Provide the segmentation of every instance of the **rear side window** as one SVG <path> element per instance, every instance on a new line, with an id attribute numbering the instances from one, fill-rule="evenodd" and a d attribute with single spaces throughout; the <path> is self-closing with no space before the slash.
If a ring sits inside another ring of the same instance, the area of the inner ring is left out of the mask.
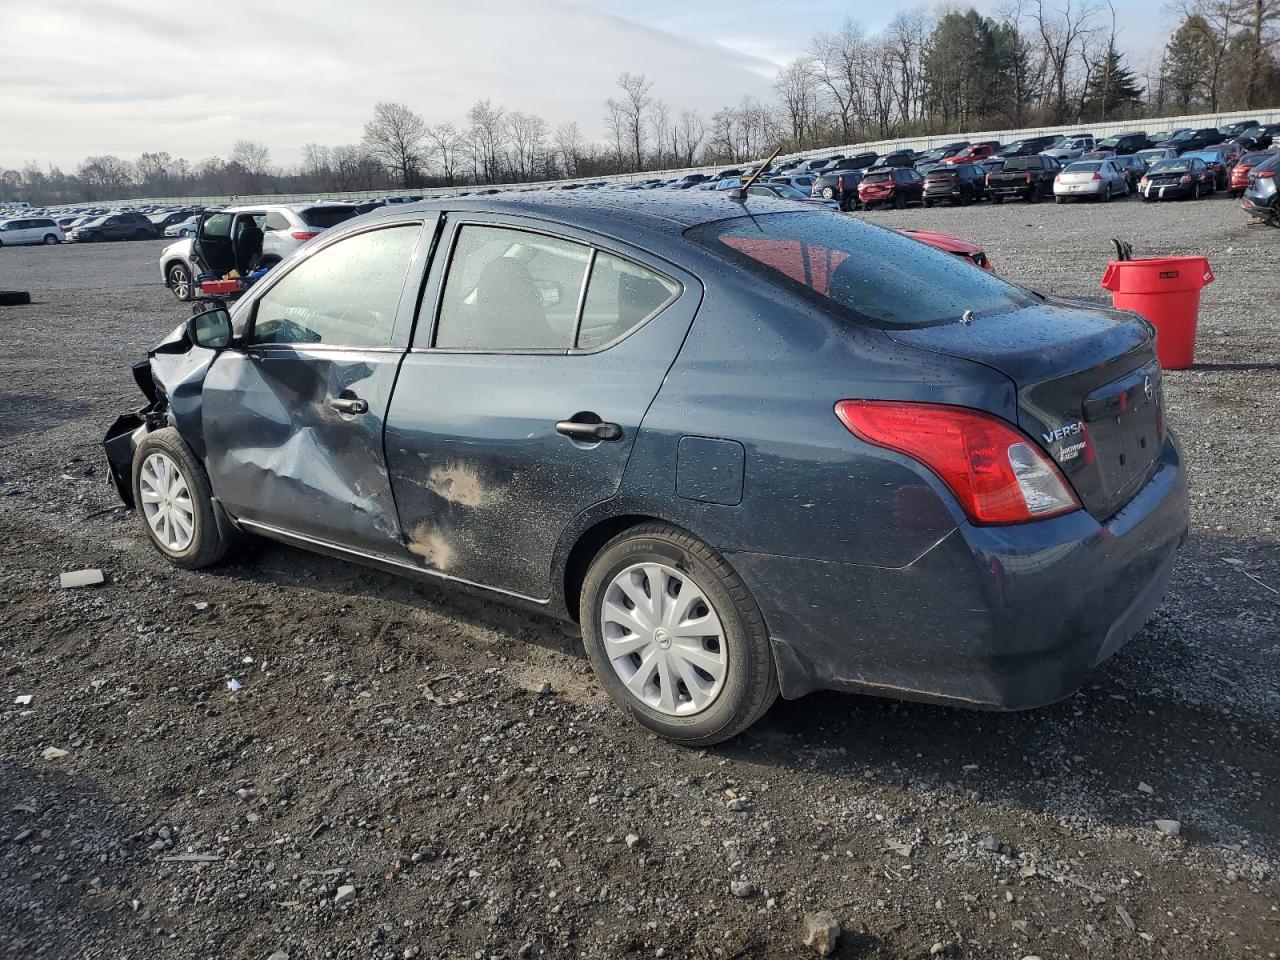
<path id="1" fill-rule="evenodd" d="M 204 235 L 210 237 L 229 237 L 231 227 L 232 217 L 231 213 L 217 213 L 205 219 L 202 230 Z"/>
<path id="2" fill-rule="evenodd" d="M 576 345 L 583 349 L 594 349 L 618 339 L 644 323 L 663 309 L 680 292 L 678 284 L 646 268 L 601 251 L 597 253 L 589 281 Z"/>
<path id="3" fill-rule="evenodd" d="M 267 213 L 265 221 L 262 228 L 265 231 L 276 231 L 280 230 L 289 231 L 292 225 L 288 219 L 283 213 L 276 211 L 272 211 Z"/>
<path id="4" fill-rule="evenodd" d="M 710 223 L 691 229 L 688 235 L 770 280 L 855 320 L 892 328 L 925 326 L 959 318 L 967 310 L 976 314 L 1004 312 L 1037 302 L 1032 294 L 983 271 L 978 271 L 962 259 L 934 249 L 889 230 L 877 228 L 848 217 L 815 213 L 784 213 Z"/>
<path id="5" fill-rule="evenodd" d="M 303 221 L 310 226 L 325 229 L 329 228 L 354 217 L 358 214 L 358 210 L 353 206 L 327 206 L 323 207 L 313 207 L 302 210 L 300 215 Z"/>
<path id="6" fill-rule="evenodd" d="M 256 306 L 252 343 L 261 344 L 332 345 L 346 347 L 380 347 L 389 345 L 404 282 L 422 228 L 416 224 L 386 228 L 350 236 L 313 254 L 293 268 L 261 297 Z"/>
<path id="7" fill-rule="evenodd" d="M 590 256 L 590 249 L 581 244 L 530 232 L 487 226 L 465 225 L 460 228 L 446 278 L 435 338 L 436 348 L 462 350 L 569 350 L 573 342 L 577 308 Z"/>

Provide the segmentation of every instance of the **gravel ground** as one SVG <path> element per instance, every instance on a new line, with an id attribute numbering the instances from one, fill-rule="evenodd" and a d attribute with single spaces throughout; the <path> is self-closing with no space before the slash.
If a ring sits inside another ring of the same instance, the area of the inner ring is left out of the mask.
<path id="1" fill-rule="evenodd" d="M 1234 204 L 1220 198 L 1196 203 L 981 207 L 867 213 L 876 222 L 953 231 L 983 243 L 1002 273 L 1046 292 L 1095 297 L 1112 235 L 1130 239 L 1139 254 L 1207 253 L 1218 278 L 1205 292 L 1198 367 L 1166 375 L 1166 393 L 1190 460 L 1194 530 L 1167 600 L 1145 631 L 1067 702 L 1028 714 L 994 715 L 834 694 L 781 703 L 745 736 L 711 751 L 686 752 L 623 721 L 593 681 L 577 640 L 558 624 L 274 544 L 202 574 L 170 569 L 144 541 L 136 520 L 114 509 L 98 442 L 115 414 L 140 403 L 127 367 L 186 314 L 158 283 L 159 242 L 0 250 L 0 286 L 31 289 L 34 305 L 0 310 L 0 825 L 0 956 L 89 958 L 804 957 L 805 914 L 829 909 L 842 925 L 838 957 L 1275 957 L 1280 949 L 1280 502 L 1276 493 L 1280 231 L 1249 227 Z M 63 591 L 57 574 L 91 566 L 105 571 L 104 586 Z M 1179 820 L 1177 837 L 1158 830 L 1155 820 Z"/>

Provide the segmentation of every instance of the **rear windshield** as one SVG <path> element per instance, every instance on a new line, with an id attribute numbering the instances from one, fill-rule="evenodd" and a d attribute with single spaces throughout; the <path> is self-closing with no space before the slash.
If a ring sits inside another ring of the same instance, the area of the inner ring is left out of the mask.
<path id="1" fill-rule="evenodd" d="M 1167 160 L 1156 163 L 1150 170 L 1151 173 L 1186 172 L 1190 170 L 1191 164 L 1189 160 L 1181 159 L 1176 160 Z"/>
<path id="2" fill-rule="evenodd" d="M 1009 172 L 1014 171 L 1037 170 L 1042 169 L 1043 165 L 1040 158 L 1037 154 L 1036 156 L 1014 157 L 1007 160 L 1004 165 L 1004 171 Z"/>
<path id="3" fill-rule="evenodd" d="M 1069 165 L 1063 172 L 1068 173 L 1075 173 L 1096 172 L 1101 169 L 1102 162 L 1077 162 Z"/>
<path id="4" fill-rule="evenodd" d="M 871 184 L 877 183 L 888 182 L 893 179 L 893 174 L 887 171 L 886 172 L 872 173 L 868 174 L 863 178 L 863 182 Z"/>
<path id="5" fill-rule="evenodd" d="M 891 231 L 832 213 L 784 213 L 714 222 L 690 229 L 691 237 L 771 281 L 857 321 L 892 328 L 925 326 L 957 319 L 967 310 L 977 314 L 1005 312 L 1037 302 L 1032 294 L 974 266 L 967 261 Z"/>
<path id="6" fill-rule="evenodd" d="M 353 206 L 327 206 L 303 209 L 300 214 L 302 220 L 308 225 L 325 229 L 336 225 L 357 215 L 359 211 Z"/>

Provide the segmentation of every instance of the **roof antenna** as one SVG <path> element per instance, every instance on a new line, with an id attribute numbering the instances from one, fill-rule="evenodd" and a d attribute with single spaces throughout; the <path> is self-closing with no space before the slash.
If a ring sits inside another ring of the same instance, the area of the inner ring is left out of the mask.
<path id="1" fill-rule="evenodd" d="M 731 200 L 744 201 L 748 190 L 771 164 L 781 150 L 779 145 L 769 156 L 740 186 L 729 191 L 728 195 Z"/>

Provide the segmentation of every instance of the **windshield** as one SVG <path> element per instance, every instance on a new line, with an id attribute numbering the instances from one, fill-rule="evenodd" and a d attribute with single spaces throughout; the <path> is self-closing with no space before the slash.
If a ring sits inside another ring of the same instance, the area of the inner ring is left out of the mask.
<path id="1" fill-rule="evenodd" d="M 1119 143 L 1122 138 L 1121 136 L 1116 136 L 1114 137 L 1110 137 L 1097 142 L 1095 146 L 1099 149 L 1104 149 L 1109 148 L 1114 149 Z"/>
<path id="2" fill-rule="evenodd" d="M 328 206 L 304 209 L 300 215 L 303 221 L 310 226 L 325 229 L 352 218 L 360 212 L 353 206 Z"/>
<path id="3" fill-rule="evenodd" d="M 1194 133 L 1190 130 L 1183 130 L 1176 133 L 1168 139 L 1172 142 L 1182 141 L 1190 138 Z"/>
<path id="4" fill-rule="evenodd" d="M 856 321 L 894 328 L 924 326 L 956 319 L 968 310 L 976 314 L 1005 312 L 1037 302 L 1032 294 L 973 266 L 968 262 L 892 231 L 833 213 L 784 213 L 714 222 L 691 229 L 687 235 L 762 276 Z"/>
<path id="5" fill-rule="evenodd" d="M 1191 168 L 1191 162 L 1186 159 L 1180 158 L 1176 160 L 1165 160 L 1157 163 L 1151 168 L 1150 173 L 1177 173 L 1188 172 Z"/>

